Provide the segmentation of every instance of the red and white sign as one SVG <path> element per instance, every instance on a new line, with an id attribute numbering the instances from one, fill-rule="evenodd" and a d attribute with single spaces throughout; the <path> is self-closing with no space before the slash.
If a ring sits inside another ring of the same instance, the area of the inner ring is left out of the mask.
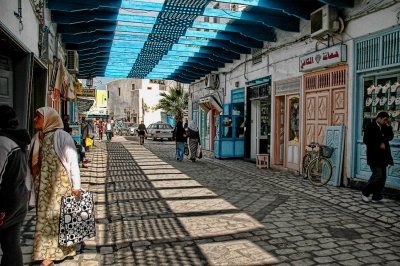
<path id="1" fill-rule="evenodd" d="M 300 57 L 299 62 L 299 71 L 302 72 L 325 67 L 342 62 L 347 62 L 347 52 L 346 45 L 342 44 L 331 47 L 312 53 Z"/>

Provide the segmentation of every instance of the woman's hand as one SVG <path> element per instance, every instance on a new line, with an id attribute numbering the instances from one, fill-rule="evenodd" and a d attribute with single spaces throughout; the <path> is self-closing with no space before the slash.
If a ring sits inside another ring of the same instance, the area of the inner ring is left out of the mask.
<path id="1" fill-rule="evenodd" d="M 71 192 L 73 196 L 77 197 L 81 197 L 81 190 L 72 190 L 72 192 Z"/>
<path id="2" fill-rule="evenodd" d="M 1 212 L 0 215 L 0 226 L 4 224 L 3 223 L 5 216 L 5 212 Z"/>

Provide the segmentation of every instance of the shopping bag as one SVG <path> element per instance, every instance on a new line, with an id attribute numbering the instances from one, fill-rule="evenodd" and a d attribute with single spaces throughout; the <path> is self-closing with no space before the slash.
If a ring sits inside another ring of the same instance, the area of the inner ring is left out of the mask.
<path id="1" fill-rule="evenodd" d="M 91 192 L 86 191 L 82 191 L 81 197 L 69 196 L 63 196 L 61 200 L 61 208 L 59 226 L 59 245 L 64 246 L 70 246 L 78 243 L 83 241 L 87 237 L 93 237 L 96 235 L 95 222 L 94 207 L 93 196 Z"/>
<path id="2" fill-rule="evenodd" d="M 187 143 L 185 143 L 184 149 L 184 153 L 187 157 L 189 154 L 189 148 Z"/>
<path id="3" fill-rule="evenodd" d="M 201 145 L 198 146 L 197 155 L 198 159 L 201 159 L 203 155 L 202 153 L 202 149 Z"/>
<path id="4" fill-rule="evenodd" d="M 89 147 L 93 145 L 93 140 L 91 138 L 87 137 L 86 137 L 85 141 L 86 147 Z"/>

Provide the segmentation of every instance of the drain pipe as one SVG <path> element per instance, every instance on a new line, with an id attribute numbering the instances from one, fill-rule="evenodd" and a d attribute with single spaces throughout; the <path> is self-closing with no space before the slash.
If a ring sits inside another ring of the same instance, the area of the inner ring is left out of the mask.
<path id="1" fill-rule="evenodd" d="M 19 31 L 21 32 L 23 30 L 22 13 L 22 0 L 18 0 L 18 12 L 14 11 L 14 15 L 16 16 L 19 21 Z"/>

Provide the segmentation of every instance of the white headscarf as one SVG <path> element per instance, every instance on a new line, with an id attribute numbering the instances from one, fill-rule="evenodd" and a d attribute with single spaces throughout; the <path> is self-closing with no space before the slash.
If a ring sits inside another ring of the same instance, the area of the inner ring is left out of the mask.
<path id="1" fill-rule="evenodd" d="M 63 129 L 64 125 L 62 120 L 60 116 L 56 110 L 50 107 L 42 107 L 36 110 L 36 112 L 38 112 L 43 115 L 44 120 L 42 130 L 41 128 L 41 133 L 45 134 L 45 133 L 53 131 L 57 129 Z M 39 169 L 39 156 L 41 145 L 39 138 L 40 133 L 34 136 L 34 140 L 32 149 L 31 160 L 32 173 L 35 175 L 38 173 Z"/>
<path id="2" fill-rule="evenodd" d="M 193 131 L 198 131 L 198 128 L 193 120 L 191 120 L 188 127 Z"/>

